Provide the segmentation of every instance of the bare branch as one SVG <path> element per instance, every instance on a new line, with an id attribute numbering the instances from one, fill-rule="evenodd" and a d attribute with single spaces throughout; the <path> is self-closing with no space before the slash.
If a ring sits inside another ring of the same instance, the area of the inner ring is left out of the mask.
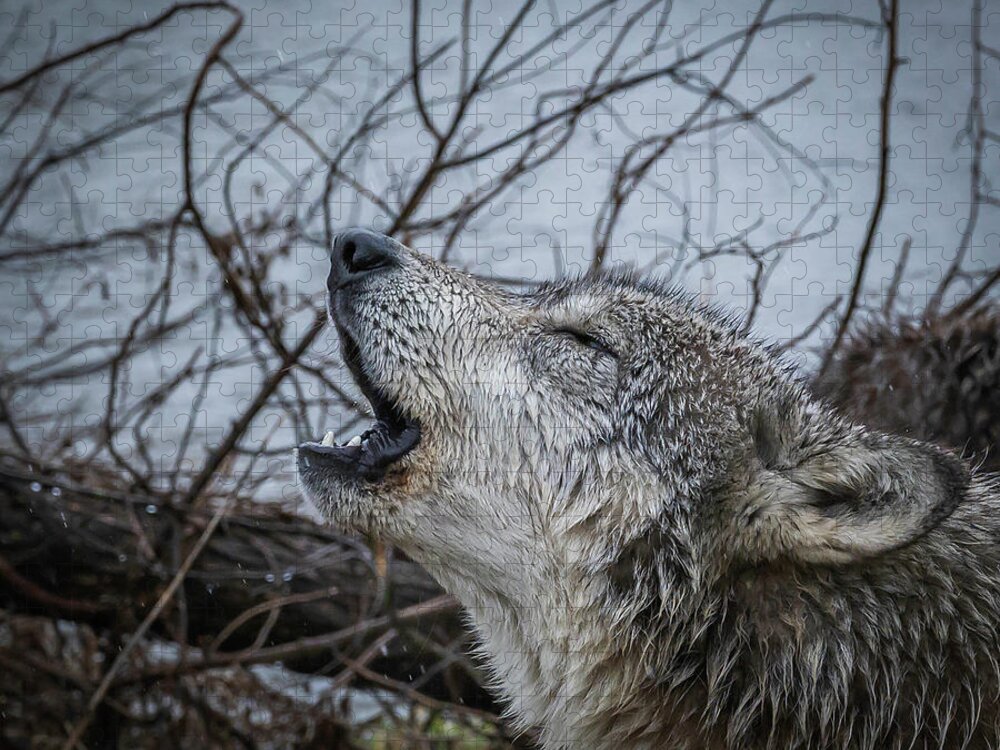
<path id="1" fill-rule="evenodd" d="M 888 193 L 888 177 L 890 169 L 891 143 L 891 114 L 895 75 L 901 60 L 897 54 L 898 0 L 889 0 L 890 4 L 884 15 L 887 51 L 884 64 L 883 87 L 880 102 L 880 120 L 879 133 L 880 141 L 878 177 L 874 207 L 869 217 L 865 236 L 860 248 L 860 253 L 846 307 L 838 323 L 834 339 L 827 351 L 820 369 L 821 375 L 829 366 L 836 354 L 850 325 L 851 320 L 857 309 L 864 279 Z"/>

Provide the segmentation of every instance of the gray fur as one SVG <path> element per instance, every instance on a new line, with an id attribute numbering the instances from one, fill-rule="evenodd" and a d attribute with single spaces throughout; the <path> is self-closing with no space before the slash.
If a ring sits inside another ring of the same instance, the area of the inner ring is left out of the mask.
<path id="1" fill-rule="evenodd" d="M 423 425 L 422 443 L 379 483 L 346 482 L 300 462 L 300 479 L 308 496 L 337 526 L 381 535 L 421 562 L 466 606 L 499 691 L 509 700 L 511 716 L 525 727 L 538 727 L 546 748 L 998 748 L 1000 499 L 997 483 L 940 448 L 856 426 L 814 398 L 769 349 L 738 334 L 733 321 L 657 284 L 618 275 L 554 285 L 524 297 L 512 295 L 403 248 L 403 263 L 332 301 L 362 349 L 366 373 Z M 566 327 L 597 336 L 618 358 L 574 339 Z"/>

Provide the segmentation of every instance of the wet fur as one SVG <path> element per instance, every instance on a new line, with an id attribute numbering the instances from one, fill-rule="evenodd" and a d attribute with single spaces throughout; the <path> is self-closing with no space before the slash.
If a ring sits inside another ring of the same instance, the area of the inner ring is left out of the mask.
<path id="1" fill-rule="evenodd" d="M 400 247 L 403 264 L 330 301 L 362 348 L 368 374 L 424 425 L 422 444 L 381 484 L 350 483 L 300 464 L 301 486 L 317 506 L 341 527 L 379 534 L 422 562 L 466 607 L 497 689 L 508 700 L 513 720 L 538 730 L 547 748 L 983 748 L 999 746 L 1000 486 L 944 449 L 856 426 L 810 395 L 789 368 L 765 346 L 738 334 L 733 320 L 662 286 L 621 275 L 556 284 L 525 297 L 512 295 Z M 567 328 L 597 332 L 618 358 L 584 347 L 561 331 Z"/>

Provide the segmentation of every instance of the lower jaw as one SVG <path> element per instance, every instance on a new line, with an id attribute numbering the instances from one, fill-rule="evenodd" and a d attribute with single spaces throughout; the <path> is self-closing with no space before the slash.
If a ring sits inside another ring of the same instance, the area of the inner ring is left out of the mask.
<path id="1" fill-rule="evenodd" d="M 299 460 L 305 462 L 307 468 L 312 468 L 312 464 L 332 472 L 340 479 L 361 481 L 371 483 L 380 481 L 399 467 L 400 463 L 420 442 L 421 434 L 419 424 L 411 419 L 394 428 L 380 422 L 363 434 L 342 445 L 336 445 L 330 432 L 321 443 L 308 442 L 299 446 Z"/>

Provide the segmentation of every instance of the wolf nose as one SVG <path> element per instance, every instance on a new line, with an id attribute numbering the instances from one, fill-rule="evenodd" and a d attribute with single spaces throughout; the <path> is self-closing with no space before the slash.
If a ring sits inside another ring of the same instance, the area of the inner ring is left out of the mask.
<path id="1" fill-rule="evenodd" d="M 338 257 L 347 275 L 360 276 L 381 268 L 394 265 L 399 261 L 395 242 L 384 235 L 365 229 L 346 230 L 336 238 L 334 245 L 335 262 Z"/>

